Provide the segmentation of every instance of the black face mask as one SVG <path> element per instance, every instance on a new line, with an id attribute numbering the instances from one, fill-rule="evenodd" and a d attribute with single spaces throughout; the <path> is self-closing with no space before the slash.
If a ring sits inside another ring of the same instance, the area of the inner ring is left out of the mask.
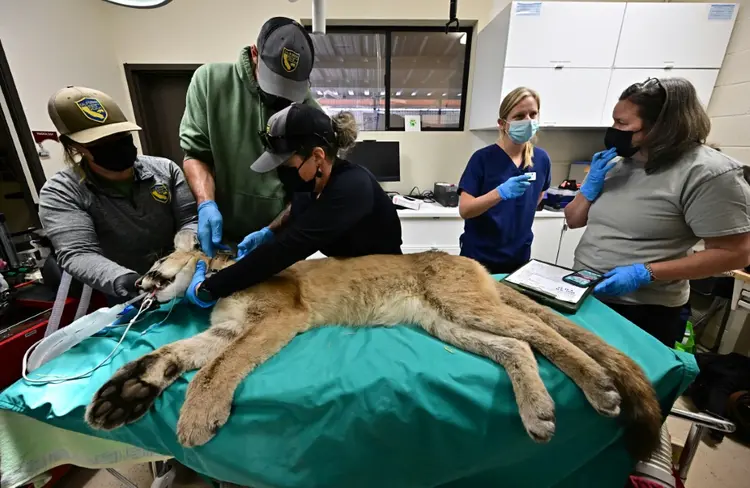
<path id="1" fill-rule="evenodd" d="M 309 181 L 304 180 L 300 175 L 299 171 L 305 162 L 297 168 L 282 165 L 277 168 L 278 175 L 283 185 L 286 192 L 291 193 L 310 193 L 314 191 L 317 177 L 323 176 L 319 169 L 318 169 L 314 178 Z"/>
<path id="2" fill-rule="evenodd" d="M 284 109 L 291 105 L 292 101 L 285 98 L 270 94 L 264 91 L 259 88 L 258 90 L 262 103 L 271 111 L 275 113 Z"/>
<path id="3" fill-rule="evenodd" d="M 639 148 L 632 146 L 632 138 L 636 131 L 626 131 L 610 127 L 606 130 L 604 142 L 607 149 L 615 148 L 618 155 L 627 158 L 631 157 L 638 152 Z"/>
<path id="4" fill-rule="evenodd" d="M 111 171 L 120 172 L 133 167 L 137 157 L 137 149 L 134 144 L 132 135 L 129 134 L 121 138 L 87 147 L 93 158 L 94 163 L 103 168 Z"/>

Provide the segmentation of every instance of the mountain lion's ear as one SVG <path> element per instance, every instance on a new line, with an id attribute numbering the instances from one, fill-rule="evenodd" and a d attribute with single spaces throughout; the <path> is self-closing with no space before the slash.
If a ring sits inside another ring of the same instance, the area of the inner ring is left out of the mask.
<path id="1" fill-rule="evenodd" d="M 192 251 L 198 249 L 199 243 L 196 235 L 194 231 L 186 230 L 182 230 L 177 233 L 174 238 L 174 246 L 176 251 Z"/>

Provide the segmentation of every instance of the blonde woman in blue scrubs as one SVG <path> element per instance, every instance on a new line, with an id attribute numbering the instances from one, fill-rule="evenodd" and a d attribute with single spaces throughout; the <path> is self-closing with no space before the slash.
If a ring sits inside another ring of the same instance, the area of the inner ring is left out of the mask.
<path id="1" fill-rule="evenodd" d="M 532 225 L 536 209 L 544 192 L 550 185 L 550 158 L 544 150 L 533 145 L 533 138 L 537 131 L 540 100 L 538 93 L 526 87 L 519 87 L 510 92 L 503 100 L 500 106 L 498 123 L 499 135 L 497 142 L 477 151 L 472 155 L 459 183 L 459 211 L 466 224 L 461 240 L 461 255 L 475 259 L 486 267 L 492 274 L 513 272 L 529 260 L 533 237 Z"/>

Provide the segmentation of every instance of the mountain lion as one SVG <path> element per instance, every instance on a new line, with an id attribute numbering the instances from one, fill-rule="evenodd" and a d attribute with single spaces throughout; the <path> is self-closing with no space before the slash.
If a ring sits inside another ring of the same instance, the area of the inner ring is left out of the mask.
<path id="1" fill-rule="evenodd" d="M 532 349 L 544 355 L 579 386 L 594 409 L 602 415 L 614 417 L 623 412 L 628 448 L 635 459 L 645 459 L 658 445 L 662 416 L 654 391 L 639 365 L 589 331 L 493 279 L 481 265 L 471 259 L 434 252 L 405 255 L 375 255 L 355 258 L 308 260 L 296 264 L 264 282 L 220 300 L 212 311 L 210 328 L 197 335 L 167 345 L 120 368 L 95 395 L 86 412 L 86 420 L 93 428 L 112 429 L 143 417 L 157 396 L 185 371 L 200 369 L 189 385 L 177 427 L 178 441 L 185 446 L 199 446 L 209 441 L 229 418 L 234 392 L 241 380 L 300 334 L 314 328 L 332 324 L 355 327 L 389 326 L 413 323 L 446 343 L 490 359 L 504 367 L 511 381 L 522 422 L 531 439 L 544 443 L 553 436 L 555 428 L 554 404 L 541 379 Z M 174 252 L 156 263 L 140 282 L 142 290 L 154 290 L 160 303 L 185 294 L 198 260 L 205 260 L 213 272 L 233 263 L 223 256 L 209 260 L 197 247 L 193 233 L 177 233 Z"/>

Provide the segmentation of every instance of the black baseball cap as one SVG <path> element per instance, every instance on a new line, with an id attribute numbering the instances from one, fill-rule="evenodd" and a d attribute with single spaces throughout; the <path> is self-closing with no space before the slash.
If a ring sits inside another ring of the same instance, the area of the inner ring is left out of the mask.
<path id="1" fill-rule="evenodd" d="M 257 80 L 260 87 L 264 92 L 296 102 L 303 101 L 309 89 L 309 80 L 314 60 L 314 48 L 310 36 L 300 24 L 292 19 L 284 17 L 274 17 L 266 22 L 263 26 L 257 41 L 257 46 L 259 59 Z"/>
<path id="2" fill-rule="evenodd" d="M 271 171 L 285 162 L 294 154 L 303 148 L 335 144 L 336 137 L 333 128 L 331 119 L 320 109 L 302 103 L 294 103 L 288 107 L 274 114 L 269 120 L 265 131 L 261 131 L 260 135 L 266 150 L 251 166 L 252 170 L 261 173 Z"/>

